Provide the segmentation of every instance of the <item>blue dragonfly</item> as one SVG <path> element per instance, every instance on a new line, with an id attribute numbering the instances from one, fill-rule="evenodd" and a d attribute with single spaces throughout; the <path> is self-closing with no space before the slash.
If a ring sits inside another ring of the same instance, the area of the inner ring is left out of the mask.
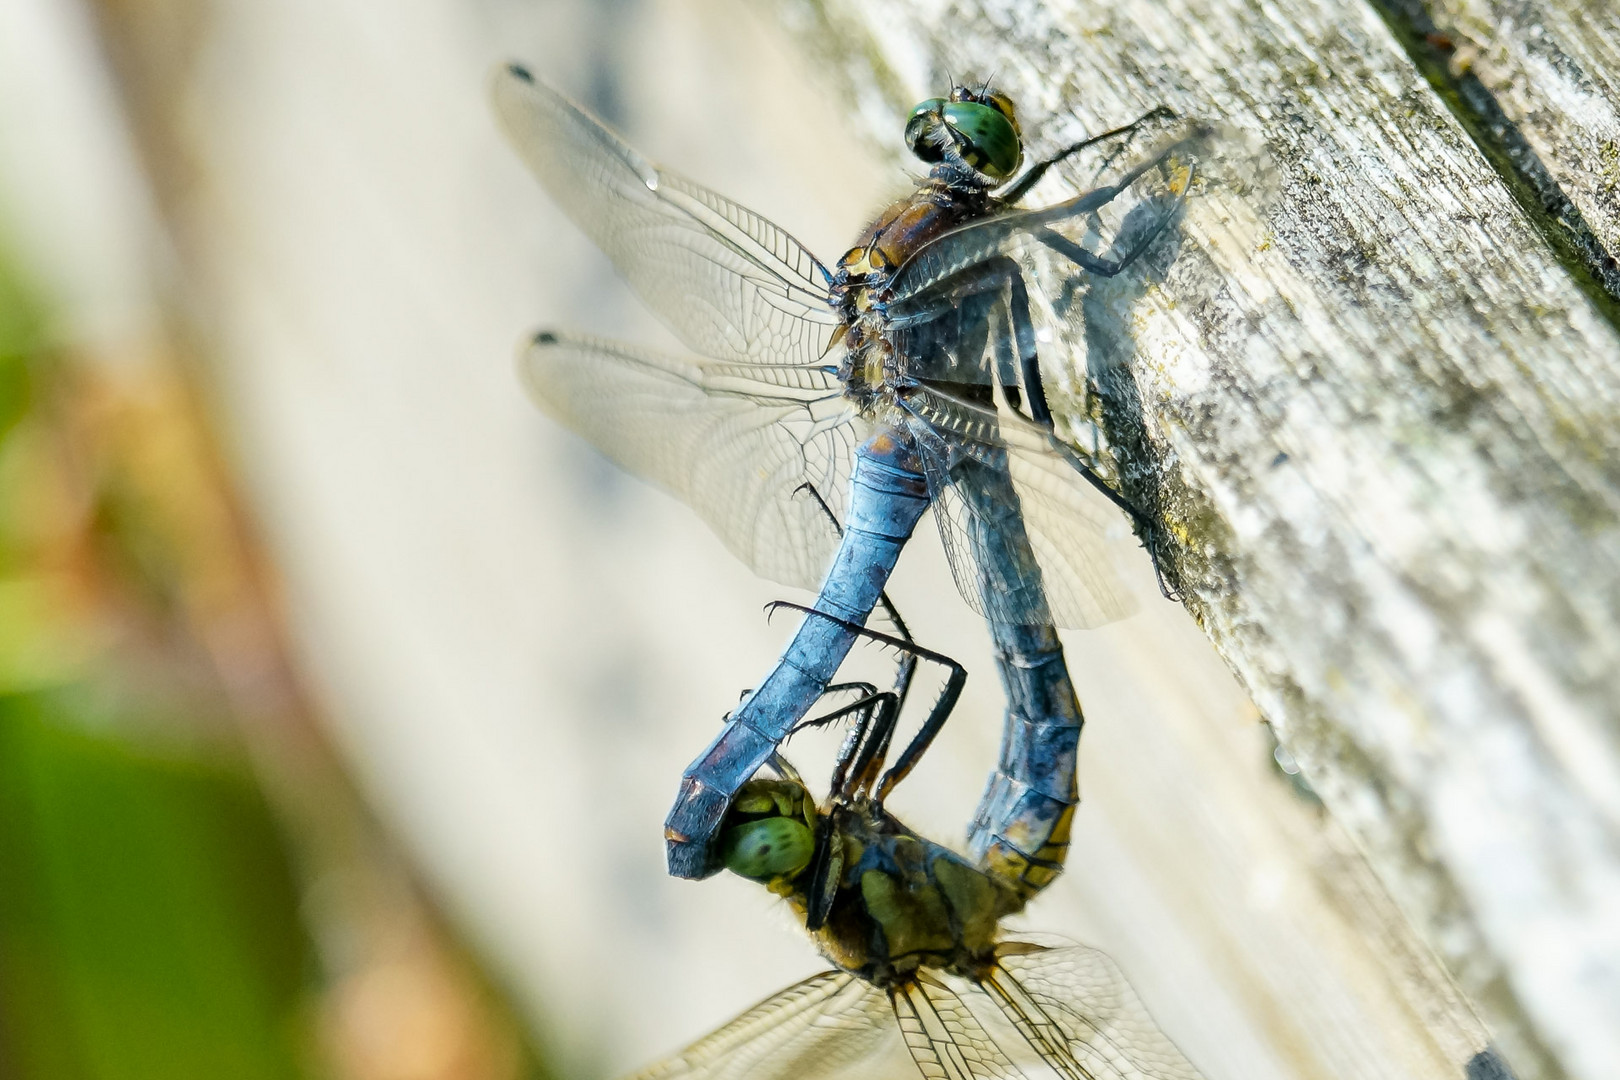
<path id="1" fill-rule="evenodd" d="M 1070 295 L 1076 271 L 1106 278 L 1127 269 L 1175 218 L 1194 178 L 1193 154 L 1205 133 L 1187 129 L 1107 184 L 1045 209 L 1015 205 L 1057 162 L 1093 144 L 1177 124 L 1163 109 L 1024 168 L 1022 139 L 1012 101 L 986 86 L 964 87 L 917 105 L 906 122 L 906 144 L 930 168 L 912 194 L 885 209 L 831 269 L 766 218 L 645 159 L 563 95 L 514 63 L 497 72 L 492 93 L 501 123 L 534 175 L 692 353 L 677 356 L 554 329 L 537 333 L 521 358 L 522 377 L 539 405 L 623 466 L 685 499 L 756 573 L 819 592 L 814 607 L 777 663 L 684 774 L 665 832 L 670 873 L 701 878 L 721 868 L 718 830 L 738 793 L 821 697 L 858 636 L 923 511 L 932 507 L 960 593 L 990 624 L 1010 702 L 1002 763 L 1043 764 L 1022 778 L 998 772 L 975 819 L 973 853 L 1004 858 L 1035 884 L 1057 871 L 1050 851 L 996 831 L 993 823 L 1027 819 L 1009 807 L 1042 805 L 1053 836 L 1066 836 L 1074 774 L 1058 766 L 1079 736 L 1079 713 L 1055 628 L 1099 626 L 1131 610 L 1105 543 L 1130 509 L 1055 430 L 1037 345 L 1068 329 L 1058 298 Z M 1138 186 L 1157 215 L 1117 257 L 1094 252 L 1099 211 Z M 1070 726 L 1033 721 L 1072 713 Z"/>

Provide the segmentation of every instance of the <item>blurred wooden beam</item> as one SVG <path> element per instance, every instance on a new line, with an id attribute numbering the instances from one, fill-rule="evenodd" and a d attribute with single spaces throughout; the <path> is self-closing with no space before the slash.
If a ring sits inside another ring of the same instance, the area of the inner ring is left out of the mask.
<path id="1" fill-rule="evenodd" d="M 1544 209 L 1521 175 L 1504 177 L 1415 64 L 1401 11 L 1307 0 L 1052 0 L 969 0 L 942 6 L 895 0 L 831 0 L 788 9 L 820 30 L 825 58 L 844 67 L 857 98 L 883 97 L 890 116 L 957 77 L 992 77 L 1017 100 L 1037 151 L 1126 120 L 1158 102 L 1262 137 L 1280 169 L 1280 195 L 1269 205 L 1211 186 L 1192 200 L 1179 241 L 1127 283 L 1091 288 L 1070 371 L 1087 374 L 1131 498 L 1160 511 L 1192 612 L 1401 904 L 1483 1010 L 1521 1077 L 1620 1076 L 1620 713 L 1620 342 L 1602 260 L 1617 238 L 1614 9 L 1598 3 L 1438 3 L 1458 20 L 1498 28 L 1481 55 L 1506 73 L 1500 100 L 1588 227 L 1583 256 L 1556 239 L 1568 223 Z M 1547 33 L 1505 25 L 1507 7 L 1541 17 Z"/>

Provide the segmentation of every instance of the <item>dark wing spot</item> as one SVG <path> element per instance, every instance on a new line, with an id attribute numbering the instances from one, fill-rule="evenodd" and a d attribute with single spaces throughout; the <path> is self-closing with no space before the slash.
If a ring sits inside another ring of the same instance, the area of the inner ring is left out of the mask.
<path id="1" fill-rule="evenodd" d="M 514 62 L 507 63 L 507 70 L 510 75 L 526 83 L 534 83 L 534 77 L 525 67 L 518 63 Z"/>

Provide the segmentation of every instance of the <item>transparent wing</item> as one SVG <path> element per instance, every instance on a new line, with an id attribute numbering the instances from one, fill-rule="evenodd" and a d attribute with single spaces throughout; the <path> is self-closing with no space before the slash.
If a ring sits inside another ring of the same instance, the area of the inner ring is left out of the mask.
<path id="1" fill-rule="evenodd" d="M 519 153 L 555 201 L 610 259 L 647 305 L 695 352 L 722 360 L 818 364 L 839 321 L 827 304 L 827 270 L 786 232 L 748 209 L 649 162 L 568 99 L 515 64 L 498 70 L 491 90 L 497 115 Z"/>
<path id="2" fill-rule="evenodd" d="M 711 1080 L 823 1080 L 849 1073 L 864 1077 L 916 1075 L 909 1062 L 897 1053 L 899 1037 L 886 995 L 846 972 L 829 971 L 805 980 L 773 996 L 668 1059 L 636 1074 L 631 1080 L 659 1080 L 682 1077 Z M 880 1072 L 885 1051 L 889 1051 L 889 1073 Z"/>
<path id="3" fill-rule="evenodd" d="M 895 988 L 891 995 L 894 1015 L 917 1067 L 928 1080 L 1017 1080 L 1023 1076 L 1004 1045 L 990 1035 L 954 989 L 922 970 L 913 981 Z"/>
<path id="4" fill-rule="evenodd" d="M 1005 942 L 998 950 L 998 964 L 980 986 L 1047 1064 L 1066 1080 L 1203 1080 L 1202 1075 L 1156 1025 L 1116 964 L 1101 951 L 1069 943 L 1056 947 L 1026 942 Z"/>
<path id="5" fill-rule="evenodd" d="M 812 590 L 818 587 L 839 538 L 821 503 L 802 487 L 809 483 L 842 522 L 854 452 L 866 433 L 834 376 L 819 369 L 669 356 L 585 336 L 543 331 L 519 358 L 520 374 L 529 392 L 545 411 L 587 439 L 618 465 L 665 488 L 689 504 L 739 557 L 760 574 L 782 583 Z"/>
<path id="6" fill-rule="evenodd" d="M 1082 628 L 1106 624 L 1133 613 L 1137 605 L 1117 569 L 1126 558 L 1146 558 L 1133 537 L 1128 518 L 1086 479 L 1067 452 L 1062 454 L 1056 436 L 1019 417 L 1000 417 L 1001 435 L 1006 446 L 1009 471 L 1022 508 L 1025 527 L 1038 562 L 1056 626 Z"/>
<path id="7" fill-rule="evenodd" d="M 958 588 L 968 603 L 987 618 L 1004 624 L 1033 625 L 1050 622 L 1062 627 L 1090 628 L 1128 616 L 1136 606 L 1117 569 L 1120 560 L 1129 557 L 1130 533 L 1127 519 L 1076 469 L 1050 432 L 1013 414 L 956 398 L 939 391 L 925 390 L 907 397 L 906 406 L 917 422 L 911 428 L 922 446 L 934 501 L 932 508 Z M 1040 588 L 1031 590 L 1018 549 L 1026 543 L 1038 566 Z"/>

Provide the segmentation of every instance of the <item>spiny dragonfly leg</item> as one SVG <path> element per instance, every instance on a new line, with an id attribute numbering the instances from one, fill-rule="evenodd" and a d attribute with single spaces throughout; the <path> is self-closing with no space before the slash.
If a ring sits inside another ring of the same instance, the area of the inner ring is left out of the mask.
<path id="1" fill-rule="evenodd" d="M 878 720 L 880 731 L 885 724 L 891 728 L 898 713 L 899 699 L 894 692 L 880 692 L 870 683 L 847 683 L 828 687 L 828 693 L 860 689 L 866 691 L 860 698 L 819 717 L 802 721 L 794 727 L 793 734 L 809 728 L 825 726 L 852 714 L 858 714 L 860 718 L 848 734 L 840 748 L 829 785 L 829 794 L 836 799 L 846 793 L 851 764 L 867 739 L 874 717 Z"/>
<path id="2" fill-rule="evenodd" d="M 941 729 L 958 701 L 966 679 L 966 670 L 954 661 L 937 655 L 933 657 L 948 663 L 950 670 L 946 685 L 930 710 L 929 715 L 890 769 L 879 780 L 873 798 L 880 806 L 891 791 L 908 776 Z"/>
<path id="3" fill-rule="evenodd" d="M 1006 279 L 1008 314 L 1012 332 L 1012 343 L 1017 355 L 1019 374 L 1030 415 L 1037 423 L 1050 428 L 1052 419 L 1039 370 L 1039 359 L 1028 291 L 1021 269 L 1013 259 L 1004 255 L 995 261 L 1005 263 L 1002 269 Z M 1016 408 L 1018 401 L 1018 388 L 1001 379 L 1003 389 Z"/>
<path id="4" fill-rule="evenodd" d="M 1196 164 L 1190 164 L 1186 180 L 1174 202 L 1151 228 L 1142 236 L 1122 258 L 1112 259 L 1096 255 L 1072 240 L 1048 228 L 1042 228 L 1035 234 L 1043 244 L 1074 262 L 1088 272 L 1103 277 L 1117 276 L 1132 265 L 1142 254 L 1146 252 L 1177 216 L 1187 199 L 1196 173 Z M 1094 212 L 1113 200 L 1144 173 L 1162 165 L 1190 140 L 1181 140 L 1166 147 L 1157 154 L 1130 170 L 1119 182 L 1083 195 L 1067 204 L 1059 204 L 1053 211 L 1072 205 L 1074 214 Z"/>
<path id="5" fill-rule="evenodd" d="M 873 800 L 880 805 L 889 792 L 913 770 L 943 726 L 959 698 L 966 681 L 966 670 L 952 658 L 901 639 L 859 626 L 807 606 L 779 600 L 772 607 L 784 607 L 837 623 L 850 632 L 901 651 L 914 667 L 917 661 L 927 659 L 949 670 L 946 682 L 924 722 L 889 770 L 877 779 L 876 774 L 884 762 L 898 716 L 899 702 L 897 698 L 877 705 L 877 723 L 863 741 L 854 762 L 851 791 L 874 790 Z"/>
<path id="6" fill-rule="evenodd" d="M 1000 193 L 999 197 L 1010 203 L 1018 201 L 1039 181 L 1052 166 L 1089 147 L 1107 141 L 1125 136 L 1130 136 L 1151 121 L 1162 119 L 1175 119 L 1176 113 L 1170 107 L 1161 104 L 1130 123 L 1087 138 L 1061 150 L 1051 156 L 1036 163 L 1011 187 Z M 1114 151 L 1104 164 L 1113 159 L 1121 151 Z"/>
<path id="7" fill-rule="evenodd" d="M 1171 602 L 1179 603 L 1185 598 L 1182 590 L 1164 568 L 1159 551 L 1161 531 L 1155 520 L 1118 493 L 1067 444 L 1052 431 L 1047 435 L 1051 445 L 1097 490 L 1132 519 L 1152 561 L 1161 595 Z"/>
<path id="8" fill-rule="evenodd" d="M 862 695 L 853 705 L 858 706 L 863 702 L 877 698 L 881 694 L 873 683 L 857 680 L 846 682 L 829 684 L 822 693 L 823 698 L 838 694 L 858 692 Z M 853 706 L 845 706 L 832 713 L 817 718 L 801 720 L 794 728 L 795 732 L 809 728 L 823 726 L 852 711 Z"/>

